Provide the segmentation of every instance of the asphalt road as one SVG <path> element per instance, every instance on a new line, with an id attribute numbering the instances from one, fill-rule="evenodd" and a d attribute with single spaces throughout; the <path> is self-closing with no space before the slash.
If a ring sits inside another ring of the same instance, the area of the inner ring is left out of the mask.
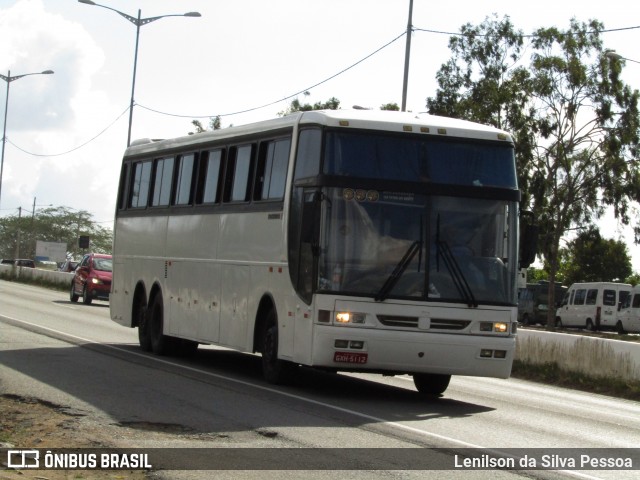
<path id="1" fill-rule="evenodd" d="M 640 445 L 640 403 L 515 380 L 454 377 L 443 398 L 424 398 L 416 392 L 409 377 L 330 374 L 303 369 L 294 385 L 283 387 L 269 385 L 261 378 L 260 357 L 212 347 L 201 347 L 193 359 L 178 359 L 145 354 L 137 346 L 137 330 L 121 327 L 110 320 L 107 302 L 71 303 L 65 293 L 0 281 L 0 392 L 33 396 L 78 410 L 103 425 L 139 425 L 178 433 L 172 440 L 159 442 L 154 436 L 141 434 L 134 443 L 122 445 L 133 448 L 209 448 L 210 461 L 223 461 L 217 455 L 225 448 L 239 459 L 232 473 L 209 472 L 208 478 L 266 478 L 299 478 L 303 467 L 306 478 L 327 478 L 327 469 L 340 471 L 340 478 L 576 478 L 629 479 L 638 477 L 638 449 Z M 470 470 L 463 465 L 464 455 L 488 459 L 514 457 L 517 463 L 528 452 L 539 460 L 544 453 L 555 470 Z M 606 448 L 606 457 L 625 458 L 633 454 L 635 470 L 574 469 L 563 463 L 569 456 L 597 453 Z M 275 461 L 277 472 L 251 471 L 251 461 L 263 466 Z M 195 472 L 165 473 L 166 478 L 203 478 Z M 448 466 L 446 470 L 429 470 L 430 466 Z M 188 430 L 192 436 L 177 435 Z M 268 459 L 259 456 L 271 452 Z"/>

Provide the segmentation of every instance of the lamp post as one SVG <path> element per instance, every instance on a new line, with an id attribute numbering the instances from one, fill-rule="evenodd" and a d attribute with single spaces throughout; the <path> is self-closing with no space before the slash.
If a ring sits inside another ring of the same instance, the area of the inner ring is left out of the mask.
<path id="1" fill-rule="evenodd" d="M 629 61 L 635 63 L 640 63 L 640 61 L 635 60 L 627 58 L 624 57 L 618 54 L 615 50 L 608 49 L 604 51 L 604 56 L 610 59 L 615 60 L 622 60 Z"/>
<path id="2" fill-rule="evenodd" d="M 406 111 L 406 106 L 408 86 L 408 80 L 410 57 L 411 41 L 411 37 L 413 28 L 412 24 L 413 0 L 410 0 L 409 7 L 409 13 L 408 18 L 406 38 L 405 57 L 402 98 L 401 107 L 401 111 L 404 112 Z"/>
<path id="3" fill-rule="evenodd" d="M 132 121 L 134 102 L 135 84 L 136 80 L 137 64 L 138 51 L 140 28 L 142 26 L 162 18 L 178 16 L 187 17 L 201 17 L 200 12 L 189 12 L 182 14 L 171 14 L 145 18 L 141 18 L 141 11 L 139 8 L 137 18 L 131 16 L 113 8 L 93 2 L 92 0 L 78 0 L 79 3 L 105 8 L 114 11 L 136 26 L 136 38 L 134 58 L 133 73 L 129 114 L 129 120 L 127 142 L 127 148 L 130 144 L 131 138 Z"/>
<path id="4" fill-rule="evenodd" d="M 51 70 L 46 70 L 41 72 L 29 73 L 15 76 L 11 76 L 10 69 L 6 76 L 0 74 L 0 78 L 7 83 L 6 96 L 5 108 L 4 117 L 4 125 L 2 141 L 2 151 L 0 159 L 0 200 L 1 198 L 1 192 L 5 150 L 6 138 L 7 119 L 9 99 L 10 83 L 26 76 L 43 74 L 46 75 L 55 73 Z"/>

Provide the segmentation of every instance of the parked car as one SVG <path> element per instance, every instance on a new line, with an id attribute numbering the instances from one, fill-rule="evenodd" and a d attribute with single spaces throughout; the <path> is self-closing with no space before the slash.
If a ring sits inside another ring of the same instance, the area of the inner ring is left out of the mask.
<path id="1" fill-rule="evenodd" d="M 538 323 L 543 325 L 547 325 L 547 314 L 549 310 L 548 297 L 549 281 L 539 281 L 537 284 L 531 283 L 524 288 L 519 289 L 518 298 L 518 321 L 525 325 L 530 325 Z M 560 305 L 567 291 L 567 287 L 556 283 L 554 286 L 554 300 L 553 311 Z"/>
<path id="2" fill-rule="evenodd" d="M 615 328 L 617 324 L 619 311 L 630 295 L 632 289 L 631 285 L 611 282 L 595 282 L 591 283 L 578 283 L 571 285 L 560 306 L 556 312 L 556 327 L 578 327 L 590 330 L 597 330 L 601 328 Z"/>
<path id="3" fill-rule="evenodd" d="M 85 255 L 77 267 L 71 283 L 70 292 L 70 300 L 76 303 L 81 296 L 84 304 L 91 304 L 93 299 L 105 300 L 109 300 L 112 278 L 112 256 L 104 254 L 92 254 Z"/>
<path id="4" fill-rule="evenodd" d="M 36 266 L 35 261 L 30 259 L 17 259 L 13 262 L 15 266 L 20 267 L 35 268 Z"/>
<path id="5" fill-rule="evenodd" d="M 2 264 L 9 265 L 14 265 L 14 259 L 2 259 L 0 263 Z"/>
<path id="6" fill-rule="evenodd" d="M 636 285 L 633 289 L 631 293 L 623 303 L 621 307 L 616 325 L 616 329 L 620 334 L 627 333 L 640 333 L 640 285 Z"/>
<path id="7" fill-rule="evenodd" d="M 77 267 L 79 262 L 68 260 L 64 262 L 63 262 L 61 266 L 59 267 L 59 271 L 63 272 L 67 272 L 67 273 L 75 271 Z"/>

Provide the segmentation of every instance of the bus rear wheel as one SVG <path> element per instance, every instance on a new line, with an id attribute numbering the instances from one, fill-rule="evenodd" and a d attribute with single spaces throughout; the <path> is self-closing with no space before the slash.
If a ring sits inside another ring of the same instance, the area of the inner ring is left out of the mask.
<path id="1" fill-rule="evenodd" d="M 148 352 L 152 351 L 151 338 L 149 324 L 150 322 L 149 313 L 147 309 L 146 302 L 142 297 L 138 297 L 135 302 L 133 309 L 134 322 L 138 327 L 138 336 L 139 344 L 142 350 Z"/>
<path id="2" fill-rule="evenodd" d="M 421 373 L 417 373 L 413 375 L 414 384 L 419 393 L 426 395 L 441 395 L 447 389 L 452 375 Z"/>
<path id="3" fill-rule="evenodd" d="M 156 355 L 169 355 L 172 350 L 172 338 L 163 334 L 163 306 L 162 295 L 159 293 L 155 295 L 150 307 L 147 318 L 149 325 L 148 325 L 151 349 Z"/>
<path id="4" fill-rule="evenodd" d="M 264 378 L 270 383 L 275 384 L 285 384 L 291 381 L 295 370 L 295 366 L 289 362 L 278 358 L 278 327 L 276 313 L 271 309 L 266 319 L 262 340 L 262 366 Z"/>

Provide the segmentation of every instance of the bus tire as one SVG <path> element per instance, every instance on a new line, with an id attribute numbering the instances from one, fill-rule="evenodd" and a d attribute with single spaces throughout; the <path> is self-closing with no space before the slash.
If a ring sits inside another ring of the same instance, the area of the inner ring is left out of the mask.
<path id="1" fill-rule="evenodd" d="M 616 325 L 616 330 L 618 334 L 622 335 L 626 333 L 626 332 L 622 323 L 619 319 Z"/>
<path id="2" fill-rule="evenodd" d="M 590 318 L 586 320 L 586 324 L 585 326 L 587 331 L 594 331 L 596 330 L 594 326 L 593 322 Z"/>
<path id="3" fill-rule="evenodd" d="M 278 358 L 278 329 L 277 318 L 274 310 L 270 310 L 267 316 L 263 332 L 262 345 L 262 366 L 264 379 L 271 384 L 284 384 L 289 383 L 292 379 L 294 371 L 294 365 L 287 361 Z"/>
<path id="4" fill-rule="evenodd" d="M 154 296 L 148 312 L 149 333 L 151 349 L 156 355 L 170 355 L 172 348 L 172 338 L 163 334 L 163 306 L 162 295 L 159 293 Z"/>
<path id="5" fill-rule="evenodd" d="M 560 317 L 557 317 L 555 323 L 555 328 L 560 329 L 564 328 Z"/>
<path id="6" fill-rule="evenodd" d="M 74 287 L 74 283 L 72 280 L 70 290 L 70 301 L 75 303 L 78 301 L 79 297 L 75 292 Z"/>
<path id="7" fill-rule="evenodd" d="M 419 393 L 425 395 L 441 395 L 447 389 L 452 375 L 441 374 L 419 373 L 415 373 L 413 376 L 414 384 Z"/>
<path id="8" fill-rule="evenodd" d="M 140 295 L 135 301 L 133 308 L 134 321 L 138 327 L 138 338 L 141 349 L 146 352 L 151 352 L 152 350 L 150 329 L 149 326 L 149 313 L 147 309 L 145 300 Z"/>

